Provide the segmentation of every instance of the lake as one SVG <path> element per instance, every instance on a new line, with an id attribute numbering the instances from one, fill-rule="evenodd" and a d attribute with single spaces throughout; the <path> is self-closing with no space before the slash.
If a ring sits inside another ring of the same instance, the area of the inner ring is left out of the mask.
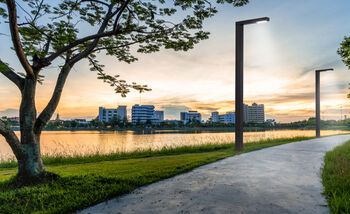
<path id="1" fill-rule="evenodd" d="M 150 133 L 131 131 L 43 131 L 41 139 L 41 150 L 43 155 L 53 156 L 60 155 L 64 156 L 85 155 L 97 153 L 104 154 L 119 152 L 129 152 L 137 150 L 145 150 L 147 149 L 158 150 L 165 147 L 176 147 L 188 145 L 196 145 L 212 143 L 219 144 L 231 143 L 234 142 L 234 132 L 210 132 L 206 131 L 192 132 L 187 132 L 171 130 L 163 130 Z M 244 142 L 247 143 L 266 139 L 287 138 L 299 136 L 315 136 L 315 130 L 272 130 L 260 132 L 244 132 Z M 3 137 L 0 135 L 0 161 L 4 161 L 15 158 L 13 153 Z M 350 133 L 349 131 L 331 130 L 320 131 L 322 136 Z"/>

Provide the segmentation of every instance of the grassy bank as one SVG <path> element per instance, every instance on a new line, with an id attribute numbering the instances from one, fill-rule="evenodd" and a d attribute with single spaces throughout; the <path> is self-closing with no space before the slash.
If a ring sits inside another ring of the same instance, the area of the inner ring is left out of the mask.
<path id="1" fill-rule="evenodd" d="M 328 152 L 325 157 L 325 165 L 322 172 L 322 179 L 325 190 L 324 193 L 327 199 L 330 209 L 332 213 L 350 213 L 350 141 L 342 145 L 337 147 L 332 151 Z"/>
<path id="2" fill-rule="evenodd" d="M 20 188 L 14 188 L 9 185 L 10 180 L 16 173 L 15 163 L 3 163 L 0 169 L 0 213 L 65 213 L 84 208 L 126 193 L 130 192 L 138 187 L 171 177 L 177 174 L 189 171 L 196 167 L 216 161 L 237 154 L 234 150 L 234 144 L 227 144 L 225 145 L 208 145 L 192 147 L 186 147 L 171 149 L 165 149 L 158 151 L 147 151 L 130 153 L 103 155 L 94 155 L 86 157 L 76 157 L 68 158 L 58 157 L 44 158 L 47 170 L 60 175 L 61 177 L 54 181 L 38 185 Z M 269 140 L 245 144 L 243 152 L 247 152 L 278 145 L 302 140 L 311 139 L 306 137 L 296 137 L 298 138 Z"/>

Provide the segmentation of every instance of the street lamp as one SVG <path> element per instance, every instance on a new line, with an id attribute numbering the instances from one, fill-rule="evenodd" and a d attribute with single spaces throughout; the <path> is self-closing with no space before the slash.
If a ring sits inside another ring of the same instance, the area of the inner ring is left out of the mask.
<path id="1" fill-rule="evenodd" d="M 326 69 L 316 70 L 315 72 L 315 76 L 316 82 L 315 80 L 316 90 L 316 137 L 320 137 L 320 72 L 331 71 L 335 70 L 332 68 L 328 68 L 330 69 Z"/>
<path id="2" fill-rule="evenodd" d="M 244 48 L 243 42 L 244 44 L 244 25 L 260 23 L 267 22 L 271 19 L 267 17 L 262 17 L 264 18 L 259 18 L 255 19 L 240 21 L 236 22 L 236 69 L 235 88 L 236 86 L 235 93 L 235 109 L 236 113 L 235 130 L 235 151 L 242 151 L 243 147 L 243 124 L 244 120 L 243 87 L 243 66 L 244 68 L 243 61 L 244 56 L 243 52 Z"/>

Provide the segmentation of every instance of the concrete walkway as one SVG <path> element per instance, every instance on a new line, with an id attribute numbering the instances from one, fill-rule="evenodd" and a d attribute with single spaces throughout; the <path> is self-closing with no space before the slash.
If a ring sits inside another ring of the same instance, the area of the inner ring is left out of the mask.
<path id="1" fill-rule="evenodd" d="M 323 189 L 320 177 L 320 169 L 323 164 L 323 158 L 326 152 L 350 139 L 350 135 L 342 135 L 292 143 L 235 156 L 201 167 L 187 173 L 137 189 L 132 193 L 119 198 L 108 201 L 82 211 L 80 213 L 143 213 L 260 213 L 277 214 L 288 213 L 330 213 L 325 200 L 321 193 Z"/>

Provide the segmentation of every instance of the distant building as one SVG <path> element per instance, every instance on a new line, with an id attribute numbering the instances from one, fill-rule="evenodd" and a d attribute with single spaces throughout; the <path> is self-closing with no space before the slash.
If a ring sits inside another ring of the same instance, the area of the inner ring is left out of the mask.
<path id="1" fill-rule="evenodd" d="M 180 115 L 180 120 L 185 124 L 192 121 L 196 120 L 200 122 L 201 122 L 201 114 L 196 111 L 190 111 L 188 112 L 181 112 Z"/>
<path id="2" fill-rule="evenodd" d="M 231 112 L 229 112 L 225 114 L 218 115 L 219 120 L 218 121 L 219 123 L 234 124 L 235 122 L 235 113 Z"/>
<path id="3" fill-rule="evenodd" d="M 229 113 L 224 114 L 224 121 L 222 122 L 230 124 L 235 124 L 235 113 L 231 112 L 227 112 Z"/>
<path id="4" fill-rule="evenodd" d="M 248 122 L 260 123 L 264 123 L 265 121 L 264 105 L 262 104 L 258 104 L 254 103 L 250 106 L 248 106 Z"/>
<path id="5" fill-rule="evenodd" d="M 248 105 L 244 104 L 243 109 L 243 122 L 247 122 L 249 119 L 249 110 Z"/>
<path id="6" fill-rule="evenodd" d="M 136 124 L 137 123 L 144 123 L 148 122 L 155 123 L 157 122 L 157 118 L 156 120 L 154 112 L 154 106 L 152 105 L 141 105 L 135 104 L 137 105 L 132 106 L 132 123 Z"/>
<path id="7" fill-rule="evenodd" d="M 259 104 L 253 103 L 251 106 L 244 104 L 243 113 L 243 121 L 245 122 L 264 123 L 265 121 L 265 117 L 264 106 L 263 104 Z M 221 123 L 227 123 L 234 124 L 235 122 L 235 113 L 231 112 L 226 113 L 221 115 L 217 112 L 212 112 L 211 115 L 211 120 L 212 122 Z"/>
<path id="8" fill-rule="evenodd" d="M 264 122 L 269 123 L 275 123 L 276 122 L 275 119 L 268 119 Z"/>
<path id="9" fill-rule="evenodd" d="M 98 121 L 101 122 L 110 122 L 114 119 L 116 119 L 122 121 L 127 121 L 127 111 L 126 106 L 118 106 L 118 108 L 114 109 L 108 109 L 103 107 L 99 107 L 99 112 Z"/>
<path id="10" fill-rule="evenodd" d="M 9 121 L 16 122 L 20 122 L 20 117 L 13 117 L 9 118 L 11 120 Z"/>
<path id="11" fill-rule="evenodd" d="M 79 124 L 83 124 L 88 125 L 89 123 L 89 122 L 85 120 L 87 119 L 73 119 L 73 121 L 75 121 Z"/>
<path id="12" fill-rule="evenodd" d="M 58 122 L 60 121 L 60 118 L 59 113 L 57 113 L 55 121 Z"/>
<path id="13" fill-rule="evenodd" d="M 235 113 L 233 112 L 228 112 L 225 114 L 221 115 L 217 112 L 212 112 L 211 115 L 211 121 L 215 123 L 230 123 L 234 124 L 235 122 Z M 248 121 L 248 105 L 244 104 L 244 115 L 243 113 L 244 118 L 244 122 Z"/>
<path id="14" fill-rule="evenodd" d="M 154 111 L 154 116 L 158 123 L 159 122 L 163 122 L 164 120 L 164 111 L 162 111 L 156 110 L 158 111 Z"/>
<path id="15" fill-rule="evenodd" d="M 211 121 L 215 123 L 219 123 L 220 122 L 219 117 L 219 113 L 217 112 L 212 112 L 211 115 Z"/>

